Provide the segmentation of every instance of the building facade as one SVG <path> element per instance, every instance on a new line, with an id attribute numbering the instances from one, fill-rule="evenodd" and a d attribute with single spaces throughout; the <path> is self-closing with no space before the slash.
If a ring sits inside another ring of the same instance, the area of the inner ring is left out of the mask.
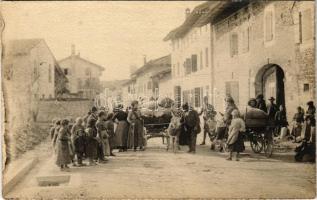
<path id="1" fill-rule="evenodd" d="M 297 106 L 305 106 L 306 102 L 315 99 L 315 75 L 314 68 L 315 64 L 314 57 L 315 52 L 314 45 L 314 2 L 300 2 L 296 1 L 278 2 L 259 2 L 254 2 L 243 5 L 236 11 L 230 12 L 223 11 L 218 13 L 217 17 L 212 21 L 214 57 L 214 96 L 213 100 L 216 107 L 220 111 L 224 106 L 224 97 L 228 95 L 232 96 L 240 109 L 244 109 L 249 98 L 253 98 L 262 93 L 266 101 L 271 97 L 275 97 L 277 105 L 285 105 L 289 116 L 292 116 L 295 111 Z M 238 8 L 237 3 L 228 3 L 229 10 L 233 7 Z"/>
<path id="2" fill-rule="evenodd" d="M 211 32 L 211 26 L 209 19 L 212 13 L 224 4 L 223 3 L 215 2 L 207 2 L 198 6 L 191 12 L 187 8 L 185 12 L 185 20 L 183 24 L 170 32 L 163 40 L 171 42 L 172 72 L 173 96 L 178 105 L 182 104 L 186 102 L 196 108 L 201 107 L 204 97 L 208 97 L 208 101 L 211 101 L 210 97 L 212 85 L 211 54 L 212 56 L 211 47 L 211 41 L 212 37 Z"/>
<path id="3" fill-rule="evenodd" d="M 78 54 L 75 53 L 75 47 L 73 44 L 71 56 L 65 58 L 59 61 L 59 64 L 63 70 L 64 74 L 65 74 L 69 81 L 68 85 L 68 89 L 72 94 L 76 94 L 79 98 L 93 99 L 97 95 L 101 93 L 100 77 L 105 69 L 101 66 L 87 60 L 83 58 Z"/>
<path id="4" fill-rule="evenodd" d="M 39 105 L 41 100 L 57 99 L 57 94 L 62 92 L 61 90 L 66 87 L 67 80 L 52 53 L 46 43 L 43 39 L 23 39 L 21 40 L 13 40 L 4 43 L 4 47 L 2 65 L 2 73 L 4 100 L 5 116 L 5 134 L 9 139 L 10 152 L 8 152 L 12 158 L 18 155 L 18 152 L 25 151 L 27 147 L 26 144 L 31 137 L 38 139 L 40 137 L 37 132 L 33 132 L 34 125 L 37 120 L 40 109 Z M 59 81 L 59 85 L 55 84 Z"/>
<path id="5" fill-rule="evenodd" d="M 132 79 L 135 79 L 135 93 L 137 98 L 141 98 L 147 101 L 153 98 L 157 98 L 159 94 L 158 91 L 158 86 L 157 82 L 153 82 L 152 76 L 156 74 L 163 71 L 168 70 L 171 68 L 171 57 L 172 56 L 168 55 L 157 59 L 151 60 L 150 61 L 145 63 L 142 67 L 137 70 L 131 75 Z"/>

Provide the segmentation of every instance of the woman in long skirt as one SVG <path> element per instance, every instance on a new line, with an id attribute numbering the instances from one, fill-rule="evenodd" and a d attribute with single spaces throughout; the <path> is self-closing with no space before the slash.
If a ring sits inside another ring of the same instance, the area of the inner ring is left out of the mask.
<path id="1" fill-rule="evenodd" d="M 140 148 L 140 150 L 144 150 L 144 144 L 143 121 L 141 118 L 141 114 L 139 110 L 138 109 L 138 101 L 134 101 L 131 103 L 132 109 L 133 110 L 129 112 L 128 117 L 127 119 L 130 125 L 129 132 L 128 146 L 133 147 L 134 149 L 135 152 L 138 146 Z"/>
<path id="2" fill-rule="evenodd" d="M 239 153 L 244 151 L 245 149 L 242 132 L 246 131 L 245 130 L 245 125 L 244 121 L 240 118 L 239 117 L 239 111 L 236 109 L 232 111 L 232 119 L 230 127 L 229 125 L 228 141 L 227 141 L 229 152 L 230 150 L 229 158 L 228 156 L 227 160 L 232 160 L 232 156 L 233 152 L 236 152 L 236 161 L 239 161 Z"/>
<path id="3" fill-rule="evenodd" d="M 56 143 L 57 145 L 57 152 L 56 165 L 58 165 L 60 167 L 61 171 L 68 171 L 69 167 L 67 165 L 71 163 L 71 154 L 69 146 L 70 139 L 69 134 L 68 124 L 68 120 L 62 120 L 61 125 L 62 126 L 59 131 Z"/>
<path id="4" fill-rule="evenodd" d="M 118 148 L 120 152 L 121 151 L 127 151 L 128 134 L 129 130 L 129 125 L 127 121 L 127 118 L 128 114 L 122 110 L 123 108 L 122 104 L 121 106 L 120 104 L 115 112 L 114 117 L 113 119 L 116 121 L 117 125 L 114 135 L 114 136 L 110 141 L 112 147 L 114 148 Z"/>

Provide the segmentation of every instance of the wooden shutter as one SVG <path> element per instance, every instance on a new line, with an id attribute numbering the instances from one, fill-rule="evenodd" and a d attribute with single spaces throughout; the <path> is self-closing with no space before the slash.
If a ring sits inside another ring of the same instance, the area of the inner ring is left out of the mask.
<path id="1" fill-rule="evenodd" d="M 303 41 L 312 39 L 313 35 L 313 30 L 312 26 L 313 26 L 312 18 L 312 14 L 310 9 L 308 9 L 302 12 L 302 39 Z"/>
<path id="2" fill-rule="evenodd" d="M 238 35 L 235 33 L 231 35 L 230 40 L 230 46 L 231 56 L 237 55 L 238 53 Z"/>
<path id="3" fill-rule="evenodd" d="M 192 65 L 191 66 L 192 68 L 192 70 L 191 68 L 192 72 L 196 72 L 197 70 L 197 55 L 195 54 L 191 56 L 191 59 L 192 63 L 191 61 Z"/>
<path id="4" fill-rule="evenodd" d="M 207 68 L 209 66 L 209 62 L 208 58 L 209 60 L 209 55 L 208 48 L 206 48 L 205 51 L 205 64 Z"/>
<path id="5" fill-rule="evenodd" d="M 200 69 L 204 68 L 203 67 L 203 53 L 204 52 L 200 51 Z"/>

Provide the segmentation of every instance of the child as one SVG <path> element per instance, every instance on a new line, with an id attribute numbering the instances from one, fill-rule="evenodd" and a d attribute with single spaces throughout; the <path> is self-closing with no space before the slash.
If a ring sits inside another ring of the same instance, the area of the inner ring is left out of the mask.
<path id="1" fill-rule="evenodd" d="M 107 132 L 106 121 L 106 113 L 104 111 L 100 111 L 98 115 L 98 119 L 96 123 L 97 133 L 100 143 L 101 143 L 103 152 L 101 153 L 105 156 L 109 156 L 110 154 L 109 144 L 108 140 L 109 136 Z M 100 159 L 99 157 L 99 161 L 100 163 Z"/>
<path id="2" fill-rule="evenodd" d="M 71 140 L 74 151 L 77 157 L 77 160 L 78 166 L 84 166 L 83 162 L 82 161 L 85 148 L 85 144 L 84 137 L 85 137 L 84 132 L 84 126 L 82 125 L 83 121 L 82 118 L 78 117 L 74 125 L 71 130 Z"/>
<path id="3" fill-rule="evenodd" d="M 105 139 L 105 141 L 104 141 L 106 145 L 104 146 L 109 149 L 109 152 L 110 156 L 115 156 L 112 151 L 113 151 L 114 145 L 115 145 L 113 139 L 114 141 L 114 123 L 113 118 L 114 114 L 113 113 L 109 113 L 107 116 L 105 124 L 107 133 L 108 133 L 109 138 Z"/>
<path id="4" fill-rule="evenodd" d="M 225 147 L 226 133 L 226 124 L 224 118 L 224 116 L 221 112 L 220 114 L 221 118 L 220 116 L 217 120 L 216 125 L 215 135 L 216 135 L 211 144 L 211 150 L 215 150 L 216 145 L 219 145 L 220 147 L 220 152 L 223 152 Z"/>
<path id="5" fill-rule="evenodd" d="M 66 165 L 71 163 L 71 158 L 69 144 L 70 139 L 69 137 L 68 120 L 64 119 L 61 123 L 61 127 L 58 134 L 56 143 L 57 145 L 57 155 L 56 164 L 60 167 L 61 171 L 69 171 L 69 167 Z"/>
<path id="6" fill-rule="evenodd" d="M 240 118 L 239 117 L 239 111 L 236 109 L 231 112 L 232 118 L 231 124 L 229 127 L 229 133 L 227 142 L 228 148 L 230 152 L 229 157 L 228 156 L 227 160 L 232 160 L 232 156 L 233 152 L 236 152 L 236 161 L 239 161 L 239 153 L 245 150 L 242 132 L 246 131 L 245 130 L 245 122 Z"/>

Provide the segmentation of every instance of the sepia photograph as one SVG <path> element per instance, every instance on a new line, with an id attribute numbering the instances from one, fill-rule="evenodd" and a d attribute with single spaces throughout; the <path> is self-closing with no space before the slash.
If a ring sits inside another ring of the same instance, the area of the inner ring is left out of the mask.
<path id="1" fill-rule="evenodd" d="M 217 1 L 0 1 L 1 71 L 1 117 L 2 199 L 9 199 L 199 199 L 316 199 L 316 107 L 316 91 L 315 44 L 316 40 L 315 1 L 239 0 Z"/>

